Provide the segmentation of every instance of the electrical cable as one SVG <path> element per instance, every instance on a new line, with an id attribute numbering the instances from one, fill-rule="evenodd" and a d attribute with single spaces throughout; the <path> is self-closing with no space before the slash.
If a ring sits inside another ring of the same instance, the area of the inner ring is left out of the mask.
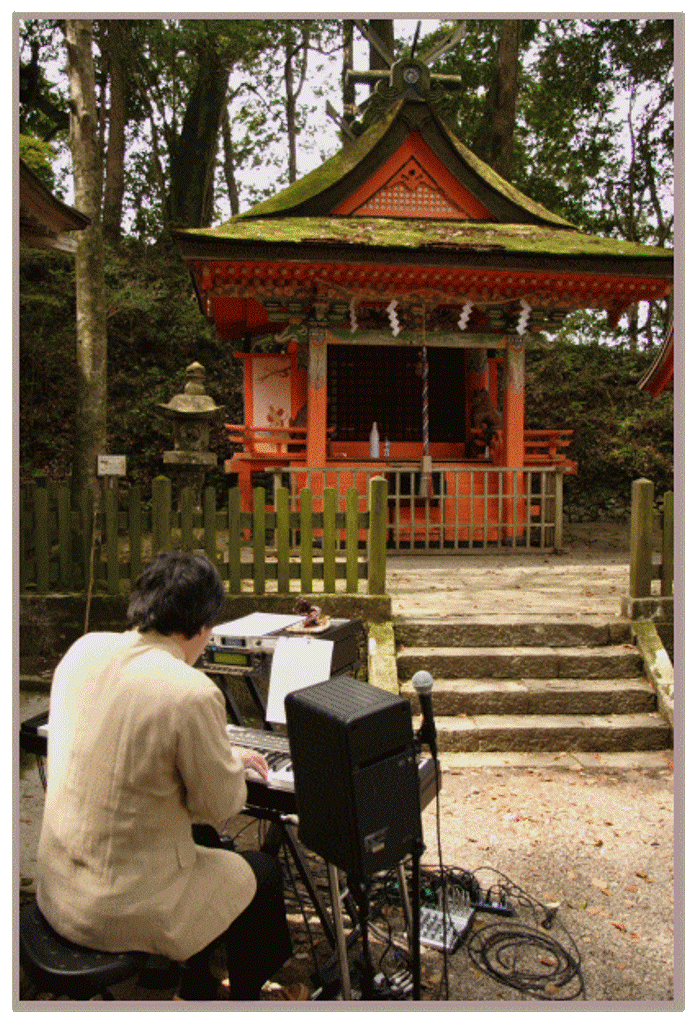
<path id="1" fill-rule="evenodd" d="M 467 950 L 474 964 L 500 982 L 536 998 L 551 1001 L 567 1001 L 580 997 L 585 999 L 585 986 L 581 969 L 581 956 L 573 939 L 563 924 L 557 920 L 557 907 L 545 904 L 529 894 L 500 871 L 486 866 L 473 871 L 475 877 L 483 872 L 493 873 L 499 881 L 489 886 L 480 907 L 505 902 L 518 913 L 525 912 L 531 916 L 532 923 L 501 921 L 473 930 L 466 942 Z M 559 928 L 571 949 L 566 949 L 558 939 L 549 934 L 553 926 Z"/>

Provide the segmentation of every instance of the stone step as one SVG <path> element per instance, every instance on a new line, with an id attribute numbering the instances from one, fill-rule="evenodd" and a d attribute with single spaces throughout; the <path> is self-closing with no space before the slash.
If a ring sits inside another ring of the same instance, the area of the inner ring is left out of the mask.
<path id="1" fill-rule="evenodd" d="M 436 679 L 480 678 L 499 679 L 605 679 L 634 678 L 643 675 L 643 661 L 637 649 L 629 645 L 616 645 L 598 648 L 503 647 L 405 647 L 397 651 L 397 668 L 399 680 L 410 679 L 416 671 L 426 670 Z"/>
<path id="2" fill-rule="evenodd" d="M 582 647 L 615 645 L 631 642 L 631 626 L 625 620 L 609 621 L 605 619 L 522 620 L 518 621 L 492 616 L 479 618 L 448 616 L 447 618 L 397 619 L 395 623 L 395 643 L 410 647 L 520 647 L 524 646 L 543 647 Z"/>
<path id="3" fill-rule="evenodd" d="M 499 714 L 520 715 L 532 714 L 541 715 L 601 715 L 652 712 L 657 707 L 656 694 L 646 679 L 581 679 L 435 679 L 431 697 L 435 715 L 446 716 Z M 400 688 L 401 694 L 409 699 L 416 714 L 419 709 L 418 698 L 410 682 L 403 682 Z"/>
<path id="4" fill-rule="evenodd" d="M 612 715 L 480 715 L 457 717 L 436 716 L 435 720 L 439 749 L 444 752 L 491 751 L 547 752 L 552 751 L 618 751 L 667 750 L 673 742 L 669 724 L 658 712 L 653 713 Z M 418 728 L 420 721 L 417 715 L 414 720 L 414 727 Z"/>

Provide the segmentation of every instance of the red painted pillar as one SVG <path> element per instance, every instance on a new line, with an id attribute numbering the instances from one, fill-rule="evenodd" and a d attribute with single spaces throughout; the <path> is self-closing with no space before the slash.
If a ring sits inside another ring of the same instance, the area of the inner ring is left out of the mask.
<path id="1" fill-rule="evenodd" d="M 325 328 L 310 328 L 309 341 L 307 395 L 307 465 L 311 467 L 323 467 L 326 462 L 327 430 L 327 349 Z"/>
<path id="2" fill-rule="evenodd" d="M 525 354 L 524 341 L 520 338 L 512 336 L 507 339 L 505 354 L 505 387 L 503 393 L 503 436 L 500 464 L 506 467 L 524 466 L 525 364 Z M 523 474 L 504 473 L 503 477 L 504 489 L 503 516 L 504 522 L 508 526 L 504 530 L 504 537 L 513 537 L 513 523 L 521 524 L 525 522 L 525 502 L 513 496 L 522 494 Z"/>

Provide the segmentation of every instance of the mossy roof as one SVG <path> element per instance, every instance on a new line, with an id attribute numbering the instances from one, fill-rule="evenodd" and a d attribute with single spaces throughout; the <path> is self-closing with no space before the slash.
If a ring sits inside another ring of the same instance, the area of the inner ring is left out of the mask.
<path id="1" fill-rule="evenodd" d="M 584 233 L 565 220 L 525 196 L 470 151 L 447 126 L 428 103 L 402 99 L 352 143 L 288 188 L 217 227 L 175 231 L 185 259 L 273 259 L 398 262 L 401 257 L 410 262 L 487 262 L 534 269 L 551 263 L 564 271 L 636 273 L 672 277 L 672 251 Z M 331 214 L 344 199 L 355 194 L 416 130 L 437 158 L 492 214 L 493 220 L 379 217 Z"/>
<path id="2" fill-rule="evenodd" d="M 523 194 L 467 148 L 430 105 L 401 98 L 383 117 L 365 130 L 360 136 L 314 170 L 272 197 L 261 202 L 239 216 L 246 219 L 314 214 L 330 214 L 337 204 L 337 197 L 342 191 L 352 193 L 363 184 L 399 145 L 410 131 L 418 130 L 437 156 L 445 161 L 450 171 L 490 209 L 494 205 L 497 220 L 518 221 L 534 221 L 572 228 L 571 223 Z M 425 105 L 430 116 L 424 118 Z"/>
<path id="3" fill-rule="evenodd" d="M 254 218 L 244 214 L 214 228 L 182 230 L 176 234 L 182 239 L 249 244 L 256 243 L 303 247 L 308 251 L 297 256 L 312 259 L 316 248 L 343 246 L 427 251 L 494 252 L 575 257 L 672 258 L 671 250 L 549 226 L 525 224 L 503 224 L 479 221 L 426 220 L 362 217 L 298 217 Z"/>

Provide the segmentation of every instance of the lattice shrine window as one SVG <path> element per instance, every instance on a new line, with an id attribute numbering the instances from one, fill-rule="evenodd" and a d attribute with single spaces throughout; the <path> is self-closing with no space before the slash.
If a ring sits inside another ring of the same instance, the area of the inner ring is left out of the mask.
<path id="1" fill-rule="evenodd" d="M 328 423 L 335 427 L 334 440 L 368 442 L 372 423 L 377 422 L 381 440 L 417 442 L 423 441 L 423 417 L 421 349 L 412 347 L 335 345 L 328 348 Z M 463 349 L 429 348 L 429 437 L 432 442 L 457 442 L 464 440 L 465 424 L 465 355 Z"/>
<path id="2" fill-rule="evenodd" d="M 440 217 L 462 216 L 462 211 L 446 195 L 431 176 L 426 172 L 416 160 L 412 159 L 379 190 L 355 211 L 357 215 Z"/>

